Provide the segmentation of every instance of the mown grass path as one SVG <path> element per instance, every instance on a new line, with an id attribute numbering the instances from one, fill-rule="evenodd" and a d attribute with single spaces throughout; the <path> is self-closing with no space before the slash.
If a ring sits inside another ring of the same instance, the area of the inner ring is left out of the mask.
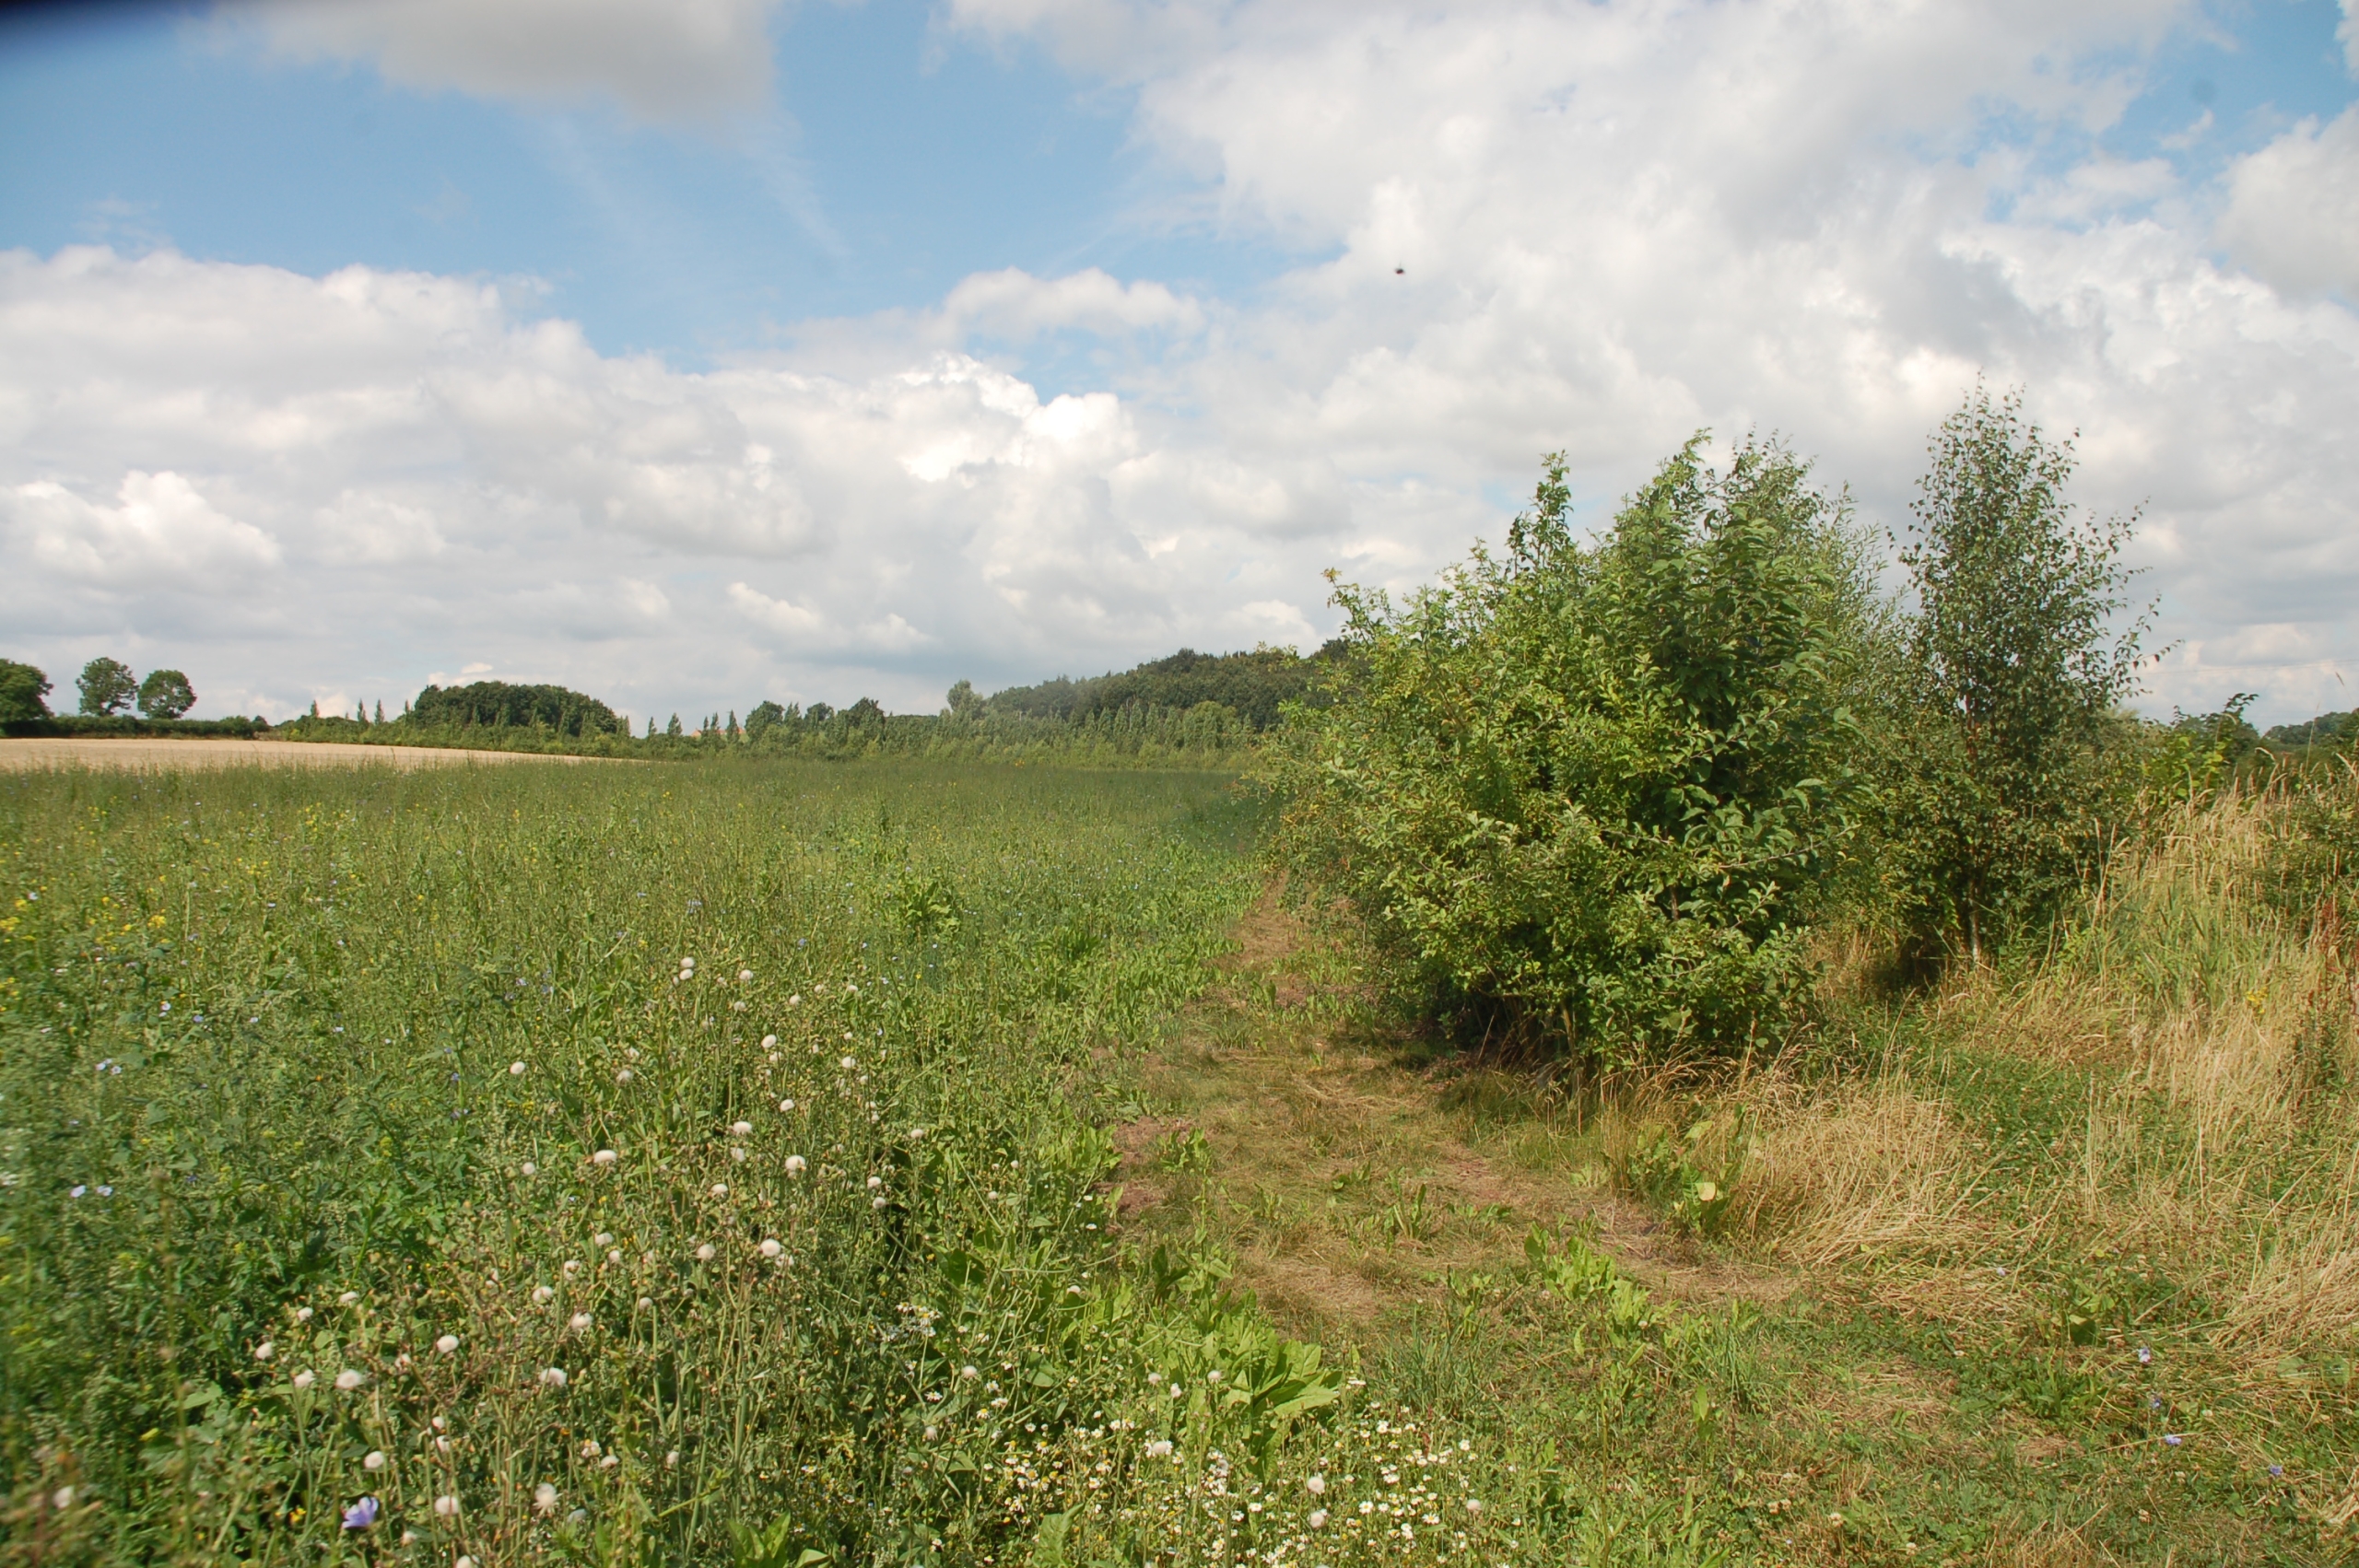
<path id="1" fill-rule="evenodd" d="M 2061 1354 L 2001 1307 L 1978 1326 L 1888 1305 L 1899 1293 L 1874 1260 L 1810 1269 L 1780 1257 L 1773 1237 L 1685 1238 L 1617 1179 L 1648 1120 L 1673 1114 L 1662 1098 L 1578 1111 L 1551 1098 L 1537 1070 L 1485 1068 L 1404 1028 L 1370 991 L 1345 929 L 1306 920 L 1268 894 L 1240 921 L 1225 977 L 1168 1043 L 1135 1065 L 1136 1116 L 1116 1130 L 1126 1240 L 1217 1248 L 1280 1324 L 1356 1359 L 1374 1398 L 1471 1438 L 1496 1471 L 1551 1476 L 1539 1503 L 1559 1562 L 1848 1563 L 2342 1563 L 2359 1559 L 2336 1503 L 2353 1486 L 2350 1419 L 2264 1416 L 2201 1368 L 2142 1365 L 2130 1345 Z M 1971 1084 L 1949 1104 L 1995 1138 L 2013 1101 Z"/>

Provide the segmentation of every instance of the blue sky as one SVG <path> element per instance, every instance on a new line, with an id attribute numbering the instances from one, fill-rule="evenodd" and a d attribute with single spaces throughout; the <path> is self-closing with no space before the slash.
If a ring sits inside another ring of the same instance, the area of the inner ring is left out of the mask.
<path id="1" fill-rule="evenodd" d="M 189 6 L 44 15 L 0 32 L 0 142 L 38 153 L 0 165 L 0 243 L 46 252 L 72 243 L 169 244 L 191 255 L 323 273 L 346 265 L 532 278 L 546 286 L 542 309 L 579 321 L 603 353 L 658 352 L 685 366 L 775 343 L 802 321 L 929 305 L 969 274 L 1012 266 L 1051 276 L 1090 266 L 1229 295 L 1275 276 L 1292 258 L 1260 233 L 1222 234 L 1203 217 L 1193 184 L 1132 140 L 1129 90 L 1074 78 L 1024 39 L 996 43 L 948 33 L 925 5 L 812 5 L 776 19 L 777 102 L 732 123 L 649 124 L 596 94 L 553 108 L 391 85 L 365 64 L 274 58 L 254 29 Z"/>
<path id="2" fill-rule="evenodd" d="M 872 3 L 315 0 L 310 5 L 73 8 L 1 21 L 0 528 L 27 568 L 3 595 L 13 655 L 67 669 L 99 650 L 187 666 L 213 712 L 389 697 L 467 671 L 569 681 L 645 714 L 863 695 L 927 708 L 959 675 L 988 686 L 1197 647 L 1316 640 L 1332 626 L 1320 569 L 1406 588 L 1501 524 L 1548 449 L 1567 447 L 1592 521 L 1693 427 L 1783 429 L 1884 523 L 1900 521 L 1924 434 L 1978 374 L 2026 385 L 2043 419 L 2083 430 L 2084 500 L 2148 509 L 2139 548 L 2176 644 L 2147 700 L 2196 708 L 2259 689 L 2264 717 L 2342 706 L 2359 566 L 2340 428 L 2359 401 L 2359 95 L 2347 14 L 2333 0 L 1950 6 L 1637 3 L 1426 6 L 1027 0 Z"/>

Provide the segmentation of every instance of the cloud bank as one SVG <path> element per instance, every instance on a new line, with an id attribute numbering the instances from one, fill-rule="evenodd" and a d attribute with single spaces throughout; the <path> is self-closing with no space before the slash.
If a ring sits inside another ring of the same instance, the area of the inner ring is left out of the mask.
<path id="1" fill-rule="evenodd" d="M 257 28 L 274 52 L 294 59 L 368 60 L 389 80 L 405 86 L 532 101 L 561 101 L 590 96 L 609 97 L 640 118 L 662 121 L 694 120 L 757 109 L 766 101 L 773 82 L 768 25 L 780 0 L 244 0 L 225 9 L 227 16 Z"/>
<path id="2" fill-rule="evenodd" d="M 2140 61 L 2181 13 L 2140 3 L 1467 6 L 955 0 L 944 26 L 986 41 L 1027 39 L 1135 97 L 1134 135 L 1198 182 L 1216 232 L 1295 247 L 1307 260 L 1252 294 L 1214 298 L 1170 280 L 990 270 L 887 318 L 803 323 L 796 350 L 697 369 L 595 354 L 568 322 L 535 318 L 531 294 L 469 280 L 349 269 L 328 276 L 98 250 L 0 258 L 0 520 L 21 571 L 0 594 L 9 622 L 59 649 L 203 638 L 251 707 L 309 700 L 265 673 L 293 669 L 331 693 L 473 661 L 607 692 L 639 713 L 744 705 L 763 695 L 931 706 L 950 677 L 1008 680 L 1103 668 L 1176 648 L 1314 640 L 1330 626 L 1320 569 L 1402 588 L 1497 529 L 1549 449 L 1568 451 L 1592 521 L 1694 428 L 1779 430 L 1857 495 L 1865 521 L 1899 527 L 1927 435 L 1978 376 L 2027 386 L 2040 419 L 2081 433 L 2081 499 L 2103 511 L 2145 506 L 2139 556 L 2178 649 L 2154 672 L 2154 703 L 2201 708 L 2251 689 L 2274 719 L 2352 705 L 2359 452 L 2343 434 L 2359 399 L 2359 111 L 2291 126 L 2200 185 L 2165 159 L 2112 159 L 2092 139 L 2138 93 Z M 1028 345 L 1074 335 L 1133 347 L 1097 392 L 1044 396 L 1025 365 Z M 659 103 L 634 68 L 577 77 Z M 348 32 L 394 71 L 395 43 Z"/>

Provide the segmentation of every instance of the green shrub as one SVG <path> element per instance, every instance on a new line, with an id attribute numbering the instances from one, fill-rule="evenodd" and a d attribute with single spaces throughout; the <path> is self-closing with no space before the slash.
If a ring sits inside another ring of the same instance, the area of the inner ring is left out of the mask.
<path id="1" fill-rule="evenodd" d="M 1700 435 L 1667 462 L 1594 545 L 1573 538 L 1562 458 L 1553 459 L 1502 559 L 1482 552 L 1396 610 L 1382 594 L 1344 586 L 1344 646 L 1318 709 L 1300 708 L 1271 778 L 1285 806 L 1277 844 L 1301 885 L 1350 898 L 1439 1006 L 1485 1009 L 1531 1036 L 1557 1036 L 1610 1068 L 1738 1045 L 1790 1015 L 1809 989 L 1806 924 L 1833 891 L 1859 800 L 1853 693 L 1876 654 L 1880 612 L 1845 499 L 1813 486 L 1806 466 L 1776 444 L 1744 443 L 1724 473 L 1706 463 Z"/>
<path id="2" fill-rule="evenodd" d="M 29 721 L 48 719 L 51 713 L 45 699 L 53 687 L 44 672 L 32 665 L 7 660 L 0 660 L 0 723 Z"/>

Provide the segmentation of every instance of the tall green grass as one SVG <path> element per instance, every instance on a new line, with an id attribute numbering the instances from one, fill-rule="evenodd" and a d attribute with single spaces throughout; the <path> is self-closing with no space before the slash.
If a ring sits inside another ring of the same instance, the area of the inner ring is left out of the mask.
<path id="1" fill-rule="evenodd" d="M 551 1553 L 600 1561 L 974 1560 L 1033 1535 L 1063 1492 L 1003 1462 L 1008 1445 L 1118 1434 L 1107 1469 L 1147 1463 L 1156 1438 L 1263 1446 L 1333 1381 L 1169 1270 L 1135 1289 L 1106 1270 L 1108 1139 L 1092 1127 L 1090 1057 L 1149 1039 L 1200 985 L 1251 879 L 1234 848 L 1247 816 L 1215 776 L 1002 773 L 783 765 L 760 768 L 19 776 L 0 786 L 0 848 L 16 888 L 0 938 L 0 1458 L 8 1480 L 0 1561 L 506 1562 Z M 1273 1365 L 1246 1409 L 1214 1408 L 1196 1430 L 1144 1372 L 1200 1357 L 1226 1333 L 1232 1365 Z"/>

